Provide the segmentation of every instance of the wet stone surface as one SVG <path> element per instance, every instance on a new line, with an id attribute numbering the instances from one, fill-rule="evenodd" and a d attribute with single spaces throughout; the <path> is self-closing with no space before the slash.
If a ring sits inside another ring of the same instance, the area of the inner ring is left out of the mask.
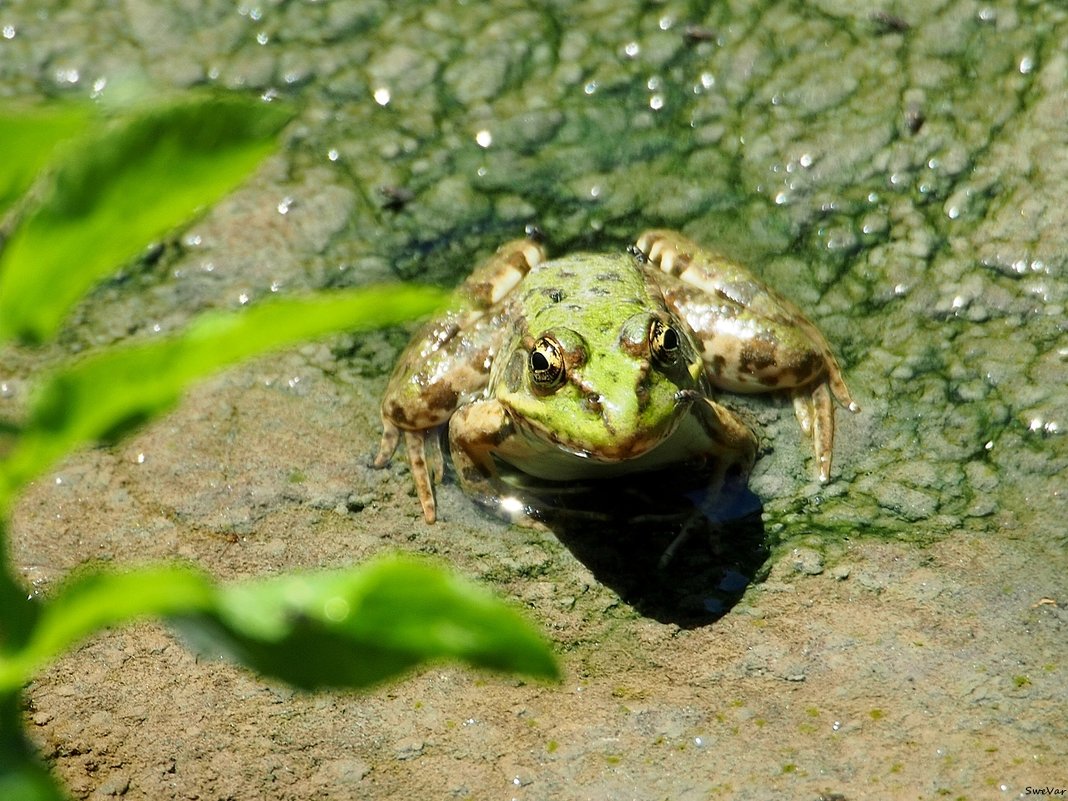
<path id="1" fill-rule="evenodd" d="M 32 488 L 17 510 L 12 548 L 28 582 L 43 590 L 82 560 L 191 559 L 225 579 L 354 562 L 394 548 L 432 554 L 523 604 L 557 644 L 566 678 L 554 688 L 436 666 L 367 696 L 292 694 L 225 665 L 197 661 L 171 634 L 147 624 L 97 638 L 40 676 L 27 692 L 32 737 L 77 798 L 581 798 L 1017 797 L 1029 786 L 1068 786 L 1066 473 L 1068 469 L 1067 184 L 1068 13 L 1058 5 L 1015 2 L 897 3 L 892 15 L 845 3 L 615 4 L 423 3 L 17 3 L 0 6 L 0 98 L 88 97 L 139 79 L 165 90 L 206 84 L 292 100 L 300 110 L 280 149 L 245 187 L 92 295 L 51 350 L 0 350 L 0 414 L 17 416 L 34 373 L 67 354 L 176 329 L 205 308 L 232 308 L 270 295 L 398 278 L 453 284 L 480 258 L 536 221 L 555 250 L 623 247 L 642 227 L 674 226 L 743 260 L 807 311 L 838 352 L 863 413 L 841 416 L 833 483 L 820 487 L 786 402 L 724 398 L 756 420 L 765 446 L 749 487 L 759 501 L 761 545 L 691 543 L 664 580 L 649 549 L 606 532 L 603 543 L 513 529 L 485 517 L 448 481 L 439 494 L 442 523 L 424 526 L 402 461 L 383 473 L 367 466 L 378 437 L 377 399 L 407 331 L 340 338 L 237 369 L 197 387 L 174 413 L 114 448 L 78 454 Z"/>

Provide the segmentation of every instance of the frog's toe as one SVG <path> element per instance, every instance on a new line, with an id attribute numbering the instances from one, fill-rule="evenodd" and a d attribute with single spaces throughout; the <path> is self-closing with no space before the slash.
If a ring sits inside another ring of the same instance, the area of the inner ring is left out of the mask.
<path id="1" fill-rule="evenodd" d="M 811 393 L 805 390 L 791 392 L 796 419 L 803 433 L 806 437 L 812 434 L 813 419 L 814 413 L 812 396 Z"/>
<path id="2" fill-rule="evenodd" d="M 400 430 L 387 419 L 383 416 L 383 432 L 378 451 L 375 456 L 372 462 L 373 467 L 380 469 L 386 467 L 389 463 L 398 445 L 400 437 Z"/>
<path id="3" fill-rule="evenodd" d="M 813 411 L 812 434 L 820 482 L 825 483 L 829 480 L 831 471 L 835 422 L 835 414 L 832 395 L 828 383 L 821 383 L 814 388 L 811 395 Z"/>
<path id="4" fill-rule="evenodd" d="M 436 519 L 436 507 L 433 489 L 433 482 L 426 458 L 425 447 L 427 433 L 422 431 L 406 431 L 404 435 L 410 466 L 415 483 L 418 497 L 427 523 L 434 523 Z"/>
<path id="5" fill-rule="evenodd" d="M 433 484 L 439 483 L 443 480 L 444 474 L 444 462 L 440 439 L 436 432 L 431 436 L 425 438 L 426 453 L 426 457 L 429 467 L 431 479 Z"/>
<path id="6" fill-rule="evenodd" d="M 842 375 L 837 360 L 828 351 L 824 356 L 828 366 L 828 380 L 830 392 L 841 405 L 853 413 L 859 412 L 860 408 L 851 395 Z"/>
<path id="7" fill-rule="evenodd" d="M 817 464 L 819 481 L 824 484 L 829 480 L 831 472 L 835 422 L 835 411 L 831 388 L 825 381 L 812 388 L 799 388 L 792 393 L 795 414 L 804 434 L 812 438 L 815 458 Z"/>

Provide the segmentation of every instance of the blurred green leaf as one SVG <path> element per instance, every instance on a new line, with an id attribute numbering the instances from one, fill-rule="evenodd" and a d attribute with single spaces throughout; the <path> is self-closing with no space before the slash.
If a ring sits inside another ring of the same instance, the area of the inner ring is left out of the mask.
<path id="1" fill-rule="evenodd" d="M 68 801 L 68 796 L 62 792 L 58 785 L 45 768 L 30 755 L 22 755 L 10 756 L 6 754 L 0 754 L 0 798 L 4 801 Z"/>
<path id="2" fill-rule="evenodd" d="M 62 584 L 57 592 L 39 607 L 36 624 L 28 641 L 23 648 L 13 653 L 0 654 L 0 693 L 17 690 L 31 678 L 34 672 L 86 637 L 102 629 L 145 616 L 184 613 L 211 608 L 216 602 L 215 586 L 201 573 L 188 568 L 164 566 L 125 573 L 108 572 L 93 568 L 83 568 Z"/>
<path id="3" fill-rule="evenodd" d="M 29 643 L 17 653 L 0 654 L 0 696 L 19 689 L 45 664 L 97 630 L 148 616 L 166 616 L 199 647 L 228 654 L 246 666 L 303 688 L 332 687 L 363 687 L 394 676 L 425 660 L 451 658 L 479 666 L 549 677 L 557 675 L 553 653 L 535 629 L 516 612 L 480 588 L 421 561 L 392 556 L 357 568 L 331 572 L 275 577 L 219 588 L 201 572 L 185 567 L 157 567 L 119 573 L 90 568 L 78 572 L 44 603 Z"/>
<path id="4" fill-rule="evenodd" d="M 0 514 L 16 491 L 71 450 L 81 445 L 112 438 L 168 409 L 190 383 L 219 369 L 262 353 L 341 331 L 352 331 L 399 323 L 427 314 L 445 300 L 448 294 L 436 289 L 397 285 L 363 288 L 267 302 L 234 313 L 210 313 L 198 319 L 184 333 L 149 343 L 110 349 L 54 372 L 40 384 L 32 402 L 29 417 L 12 451 L 0 466 Z"/>
<path id="5" fill-rule="evenodd" d="M 38 203 L 21 219 L 0 254 L 0 340 L 15 336 L 31 342 L 51 338 L 70 309 L 97 281 L 134 257 L 145 244 L 161 237 L 232 190 L 275 148 L 275 135 L 292 115 L 286 108 L 234 97 L 216 97 L 182 101 L 130 114 L 80 142 L 77 147 L 66 148 Z"/>
<path id="6" fill-rule="evenodd" d="M 558 676 L 554 656 L 544 640 L 528 622 L 485 590 L 423 562 L 401 557 L 384 558 L 356 570 L 275 577 L 221 589 L 219 605 L 215 612 L 186 619 L 179 627 L 197 646 L 222 653 L 256 671 L 305 689 L 331 687 L 362 688 L 395 676 L 426 660 L 459 659 L 476 666 L 549 678 Z"/>
<path id="7" fill-rule="evenodd" d="M 38 174 L 50 161 L 59 142 L 86 132 L 94 113 L 93 108 L 84 105 L 62 104 L 47 106 L 25 106 L 0 110 L 0 153 L 4 154 L 0 161 L 0 217 L 28 189 Z"/>

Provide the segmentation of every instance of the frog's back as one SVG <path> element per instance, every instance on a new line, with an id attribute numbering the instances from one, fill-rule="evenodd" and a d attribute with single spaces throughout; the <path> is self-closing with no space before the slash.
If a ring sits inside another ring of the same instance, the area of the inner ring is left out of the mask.
<path id="1" fill-rule="evenodd" d="M 530 331 L 537 332 L 560 326 L 574 328 L 580 320 L 585 334 L 590 335 L 600 329 L 611 338 L 618 335 L 620 321 L 637 312 L 662 307 L 663 300 L 652 295 L 644 274 L 630 254 L 579 253 L 541 263 L 531 270 L 522 287 L 522 303 Z"/>

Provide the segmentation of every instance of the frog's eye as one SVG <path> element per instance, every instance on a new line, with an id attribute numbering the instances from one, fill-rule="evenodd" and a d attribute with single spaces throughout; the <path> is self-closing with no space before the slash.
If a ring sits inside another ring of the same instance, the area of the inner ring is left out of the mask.
<path id="1" fill-rule="evenodd" d="M 680 342 L 679 334 L 674 328 L 655 318 L 650 325 L 649 336 L 650 351 L 653 358 L 660 363 L 669 364 L 674 362 L 679 354 Z"/>
<path id="2" fill-rule="evenodd" d="M 529 366 L 531 379 L 538 389 L 554 389 L 562 384 L 565 376 L 565 367 L 560 346 L 555 340 L 549 337 L 542 337 L 535 341 L 529 356 Z"/>

